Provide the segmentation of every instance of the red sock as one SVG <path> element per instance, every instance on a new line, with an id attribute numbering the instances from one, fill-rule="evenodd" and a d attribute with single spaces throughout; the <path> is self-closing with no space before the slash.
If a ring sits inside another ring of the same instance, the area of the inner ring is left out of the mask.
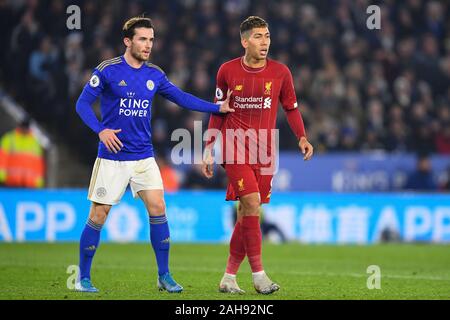
<path id="1" fill-rule="evenodd" d="M 241 263 L 245 257 L 246 254 L 243 240 L 241 227 L 241 223 L 238 221 L 235 225 L 233 233 L 230 242 L 230 255 L 229 255 L 226 269 L 226 273 L 233 274 L 235 275 L 237 272 Z"/>
<path id="2" fill-rule="evenodd" d="M 263 269 L 261 257 L 262 249 L 262 235 L 260 227 L 259 216 L 244 216 L 242 220 L 242 234 L 244 242 L 245 248 L 251 268 L 253 273 L 256 272 L 262 271 Z"/>

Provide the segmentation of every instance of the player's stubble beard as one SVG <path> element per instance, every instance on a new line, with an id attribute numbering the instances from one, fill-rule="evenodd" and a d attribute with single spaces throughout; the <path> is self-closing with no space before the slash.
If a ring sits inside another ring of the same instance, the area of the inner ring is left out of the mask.
<path id="1" fill-rule="evenodd" d="M 247 52 L 244 58 L 247 63 L 249 64 L 253 62 L 260 63 L 266 60 L 267 59 L 267 55 L 263 56 L 258 54 L 258 51 L 254 51 L 256 52 Z"/>
<path id="2" fill-rule="evenodd" d="M 136 50 L 134 46 L 132 45 L 130 48 L 130 53 L 133 58 L 140 62 L 145 62 L 149 60 L 150 54 L 149 54 L 148 58 L 144 58 L 143 54 L 137 50 Z"/>
<path id="3" fill-rule="evenodd" d="M 244 59 L 249 65 L 253 62 L 254 63 L 260 64 L 259 63 L 265 62 L 268 56 L 269 50 L 269 46 L 266 47 L 267 51 L 266 55 L 261 55 L 260 52 L 261 48 L 257 46 L 256 46 L 252 48 L 251 47 L 247 49 L 244 58 Z"/>

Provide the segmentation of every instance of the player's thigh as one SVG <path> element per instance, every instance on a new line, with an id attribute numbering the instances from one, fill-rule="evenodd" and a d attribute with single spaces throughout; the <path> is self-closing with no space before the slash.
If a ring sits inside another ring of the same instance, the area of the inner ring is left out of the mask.
<path id="1" fill-rule="evenodd" d="M 163 194 L 164 187 L 160 171 L 158 166 L 154 158 L 152 157 L 137 161 L 133 169 L 133 172 L 130 179 L 130 185 L 133 195 L 133 197 L 137 198 L 139 191 L 150 191 L 157 190 L 161 192 L 156 192 L 153 194 Z"/>
<path id="2" fill-rule="evenodd" d="M 229 182 L 229 184 L 232 188 L 233 192 L 237 199 L 252 193 L 259 192 L 257 178 L 253 169 L 249 165 L 243 164 L 226 164 L 225 169 Z M 231 198 L 227 200 L 232 200 Z"/>
<path id="3" fill-rule="evenodd" d="M 272 187 L 273 175 L 257 175 L 258 184 L 259 192 L 260 190 L 261 203 L 269 203 L 270 201 L 272 191 Z"/>
<path id="4" fill-rule="evenodd" d="M 165 210 L 164 191 L 162 190 L 142 190 L 138 192 L 139 197 L 142 199 L 146 207 L 148 213 L 152 216 L 158 216 L 164 214 L 165 214 Z"/>
<path id="5" fill-rule="evenodd" d="M 114 205 L 120 202 L 129 182 L 130 176 L 130 172 L 128 168 L 130 162 L 126 161 L 115 161 L 101 158 L 97 158 L 95 162 L 91 178 L 88 195 L 88 199 L 93 202 L 106 205 Z"/>

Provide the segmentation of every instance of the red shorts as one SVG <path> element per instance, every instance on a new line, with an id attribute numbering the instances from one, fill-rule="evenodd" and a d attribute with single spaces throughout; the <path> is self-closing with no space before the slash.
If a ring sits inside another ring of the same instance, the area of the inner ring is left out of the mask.
<path id="1" fill-rule="evenodd" d="M 236 200 L 245 195 L 256 192 L 260 194 L 261 203 L 269 203 L 272 189 L 272 181 L 273 175 L 261 175 L 261 168 L 246 164 L 225 164 L 224 167 L 229 180 L 226 196 L 226 200 Z"/>

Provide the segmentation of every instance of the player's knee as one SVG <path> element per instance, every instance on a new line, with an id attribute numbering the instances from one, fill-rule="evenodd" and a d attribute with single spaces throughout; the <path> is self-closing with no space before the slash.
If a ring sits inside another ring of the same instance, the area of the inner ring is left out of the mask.
<path id="1" fill-rule="evenodd" d="M 164 199 L 158 199 L 160 200 L 152 201 L 153 202 L 149 204 L 149 208 L 148 208 L 150 216 L 151 215 L 160 215 L 165 213 L 166 209 L 165 203 Z"/>
<path id="2" fill-rule="evenodd" d="M 242 215 L 246 216 L 251 215 L 257 215 L 259 214 L 260 206 L 260 201 L 258 197 L 250 197 L 245 199 L 241 199 L 241 207 L 242 205 L 241 211 Z"/>
<path id="3" fill-rule="evenodd" d="M 90 214 L 90 219 L 95 223 L 100 224 L 104 224 L 106 221 L 106 219 L 110 209 L 110 206 L 104 205 L 93 204 Z"/>

